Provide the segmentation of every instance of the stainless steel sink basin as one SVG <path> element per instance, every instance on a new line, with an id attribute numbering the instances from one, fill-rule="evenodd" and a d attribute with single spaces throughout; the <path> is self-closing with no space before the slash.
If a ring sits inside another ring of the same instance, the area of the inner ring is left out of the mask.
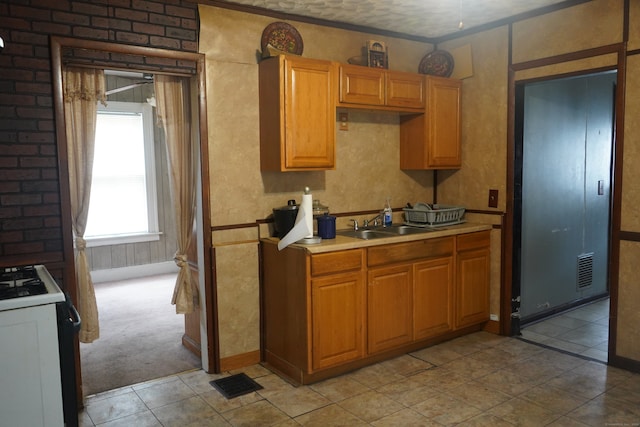
<path id="1" fill-rule="evenodd" d="M 386 232 L 376 229 L 361 229 L 357 230 L 343 230 L 337 231 L 337 234 L 348 237 L 352 237 L 367 240 L 379 238 L 391 237 L 395 234 Z"/>
<path id="2" fill-rule="evenodd" d="M 415 234 L 425 233 L 431 231 L 431 229 L 425 228 L 416 227 L 407 225 L 398 225 L 385 228 L 384 229 L 385 232 L 402 235 Z"/>
<path id="3" fill-rule="evenodd" d="M 385 227 L 380 227 L 371 229 L 347 230 L 341 230 L 337 231 L 337 234 L 348 237 L 352 237 L 367 240 L 380 238 L 391 237 L 395 235 L 404 235 L 424 233 L 431 231 L 430 229 L 416 227 L 405 225 L 395 225 L 397 226 Z"/>

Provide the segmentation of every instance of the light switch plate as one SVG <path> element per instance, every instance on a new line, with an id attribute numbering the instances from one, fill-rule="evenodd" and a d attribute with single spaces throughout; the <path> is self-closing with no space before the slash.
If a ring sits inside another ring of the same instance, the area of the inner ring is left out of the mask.
<path id="1" fill-rule="evenodd" d="M 346 131 L 348 130 L 348 113 L 344 112 L 342 112 L 338 114 L 339 122 L 339 130 Z"/>
<path id="2" fill-rule="evenodd" d="M 493 208 L 497 208 L 498 206 L 498 194 L 499 194 L 497 189 L 490 189 L 489 192 L 488 203 L 488 207 Z"/>

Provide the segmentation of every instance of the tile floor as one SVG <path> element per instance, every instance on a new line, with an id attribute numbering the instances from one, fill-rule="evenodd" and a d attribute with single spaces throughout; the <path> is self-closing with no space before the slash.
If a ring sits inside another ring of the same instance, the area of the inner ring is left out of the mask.
<path id="1" fill-rule="evenodd" d="M 523 326 L 521 330 L 522 338 L 537 343 L 607 363 L 608 345 L 609 297 L 561 313 L 538 322 Z"/>
<path id="2" fill-rule="evenodd" d="M 197 370 L 103 393 L 88 397 L 80 419 L 82 426 L 364 426 L 436 426 L 457 424 L 467 426 L 573 426 L 640 425 L 640 375 L 529 343 L 518 339 L 479 332 L 367 367 L 339 377 L 307 386 L 294 387 L 258 364 L 242 370 L 265 388 L 227 401 L 208 381 L 236 372 L 213 375 Z"/>

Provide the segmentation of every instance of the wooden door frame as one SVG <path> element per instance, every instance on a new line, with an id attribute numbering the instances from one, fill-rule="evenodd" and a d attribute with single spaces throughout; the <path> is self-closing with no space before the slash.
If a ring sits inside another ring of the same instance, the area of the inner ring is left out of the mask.
<path id="1" fill-rule="evenodd" d="M 160 59 L 190 61 L 196 64 L 196 79 L 198 84 L 200 176 L 201 184 L 202 215 L 203 257 L 198 263 L 203 272 L 205 294 L 200 304 L 205 310 L 207 338 L 208 370 L 212 372 L 219 372 L 220 361 L 218 336 L 217 301 L 212 271 L 211 249 L 212 245 L 211 233 L 209 163 L 208 148 L 208 135 L 206 101 L 206 89 L 205 56 L 202 54 L 87 40 L 63 37 L 51 37 L 51 45 L 53 98 L 55 115 L 62 229 L 65 289 L 69 292 L 73 301 L 77 304 L 77 286 L 75 272 L 75 258 L 74 253 L 67 152 L 67 142 L 64 107 L 62 73 L 64 48 L 85 49 L 110 54 L 130 55 Z M 83 399 L 81 386 L 82 380 L 78 340 L 76 336 L 76 365 L 78 397 L 80 405 Z M 127 70 L 162 73 L 162 66 L 136 65 Z M 78 65 L 94 68 L 115 68 L 106 63 L 99 64 L 87 62 Z M 189 78 L 195 76 L 186 72 L 182 74 L 171 71 L 167 74 L 182 75 Z"/>

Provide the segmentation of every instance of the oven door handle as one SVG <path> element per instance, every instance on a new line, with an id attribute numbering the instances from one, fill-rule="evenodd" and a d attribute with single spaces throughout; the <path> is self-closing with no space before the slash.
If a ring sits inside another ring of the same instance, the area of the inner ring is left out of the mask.
<path id="1" fill-rule="evenodd" d="M 81 318 L 79 313 L 76 308 L 73 304 L 69 295 L 70 294 L 66 294 L 65 293 L 67 306 L 71 316 L 70 316 L 73 322 L 73 324 L 72 324 L 74 332 L 79 332 L 81 325 Z"/>

